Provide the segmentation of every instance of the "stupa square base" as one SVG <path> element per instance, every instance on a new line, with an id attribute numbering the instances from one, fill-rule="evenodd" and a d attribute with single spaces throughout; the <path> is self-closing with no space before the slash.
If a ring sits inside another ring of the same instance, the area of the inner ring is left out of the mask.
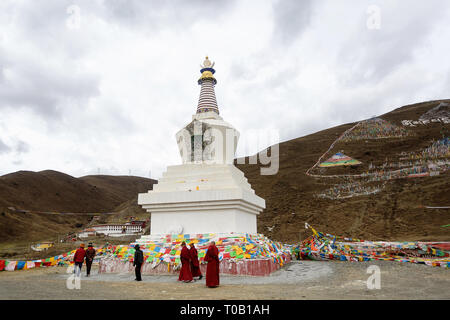
<path id="1" fill-rule="evenodd" d="M 246 233 L 255 234 L 257 231 L 257 226 L 256 215 L 243 210 L 242 204 L 236 201 L 231 201 L 227 202 L 223 201 L 220 203 L 211 203 L 207 208 L 204 203 L 193 204 L 195 210 L 191 210 L 167 212 L 153 212 L 151 215 L 151 235 L 163 235 L 170 231 L 182 231 L 186 234 L 221 233 L 227 233 L 231 232 L 238 233 Z"/>
<path id="2" fill-rule="evenodd" d="M 169 166 L 163 176 L 150 192 L 138 194 L 138 204 L 151 214 L 151 235 L 173 233 L 196 234 L 203 233 L 219 233 L 234 232 L 257 233 L 257 216 L 265 207 L 265 201 L 256 195 L 242 172 L 233 165 L 215 164 L 182 164 L 184 165 Z"/>

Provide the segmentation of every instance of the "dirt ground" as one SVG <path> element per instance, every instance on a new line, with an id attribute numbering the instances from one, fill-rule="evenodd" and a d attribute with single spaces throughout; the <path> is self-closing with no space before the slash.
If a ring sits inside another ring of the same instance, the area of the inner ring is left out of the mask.
<path id="1" fill-rule="evenodd" d="M 65 267 L 53 267 L 11 272 L 0 272 L 0 300 L 20 299 L 34 300 L 45 299 L 80 299 L 84 300 L 99 299 L 111 299 L 115 300 L 134 299 L 167 300 L 189 299 L 202 300 L 208 299 L 229 300 L 264 299 L 268 300 L 277 299 L 285 300 L 344 299 L 450 299 L 450 270 L 442 268 L 415 264 L 383 261 L 365 262 L 348 262 L 294 261 L 268 277 L 252 277 L 221 275 L 220 279 L 221 283 L 220 287 L 212 289 L 205 286 L 205 279 L 187 284 L 177 282 L 177 276 L 172 275 L 152 276 L 143 276 L 143 282 L 135 282 L 133 274 L 98 274 L 97 269 L 92 270 L 90 278 L 82 276 L 80 289 L 67 289 L 66 282 L 70 275 Z M 372 265 L 379 266 L 381 273 L 381 289 L 367 289 L 367 280 L 370 276 L 366 269 Z"/>

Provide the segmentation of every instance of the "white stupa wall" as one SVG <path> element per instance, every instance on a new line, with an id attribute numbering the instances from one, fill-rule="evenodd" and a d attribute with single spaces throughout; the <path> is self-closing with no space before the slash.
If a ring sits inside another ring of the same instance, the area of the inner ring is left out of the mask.
<path id="1" fill-rule="evenodd" d="M 256 215 L 244 212 L 237 209 L 207 209 L 205 210 L 198 210 L 187 213 L 183 211 L 179 212 L 165 212 L 163 213 L 153 212 L 151 218 L 152 222 L 151 227 L 151 235 L 157 234 L 178 233 L 176 227 L 182 226 L 181 233 L 186 234 L 221 233 L 249 233 L 253 234 L 257 232 Z"/>

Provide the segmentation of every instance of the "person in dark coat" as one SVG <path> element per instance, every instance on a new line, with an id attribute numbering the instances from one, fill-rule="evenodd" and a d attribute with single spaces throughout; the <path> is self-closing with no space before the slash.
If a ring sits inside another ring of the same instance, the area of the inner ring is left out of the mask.
<path id="1" fill-rule="evenodd" d="M 87 277 L 91 276 L 90 275 L 90 272 L 93 261 L 94 258 L 96 254 L 96 250 L 93 247 L 92 243 L 90 243 L 88 244 L 88 248 L 86 251 L 86 261 Z"/>
<path id="2" fill-rule="evenodd" d="M 212 241 L 206 253 L 205 257 L 205 261 L 209 262 L 208 263 L 207 265 L 206 278 L 206 286 L 213 288 L 219 286 L 219 251 L 217 247 L 216 248 L 215 243 L 216 242 Z"/>
<path id="3" fill-rule="evenodd" d="M 193 279 L 192 274 L 190 268 L 190 261 L 191 259 L 189 250 L 187 247 L 185 242 L 183 241 L 181 245 L 182 249 L 180 254 L 180 258 L 182 266 L 180 272 L 178 281 L 191 282 Z"/>
<path id="4" fill-rule="evenodd" d="M 133 266 L 135 266 L 135 269 L 136 281 L 142 281 L 141 274 L 141 269 L 143 262 L 144 258 L 143 257 L 143 253 L 140 249 L 140 247 L 137 243 L 135 246 L 135 253 L 134 257 Z"/>
<path id="5" fill-rule="evenodd" d="M 73 258 L 74 264 L 74 273 L 78 274 L 76 275 L 78 276 L 80 275 L 82 266 L 85 258 L 86 253 L 84 247 L 85 247 L 84 243 L 80 243 L 80 249 L 79 247 L 76 251 Z"/>
<path id="6" fill-rule="evenodd" d="M 190 263 L 192 275 L 194 277 L 199 277 L 198 280 L 200 280 L 202 279 L 202 275 L 199 264 L 198 257 L 198 253 L 196 248 L 195 247 L 194 243 L 190 243 L 190 250 L 189 248 L 190 253 L 191 261 Z"/>

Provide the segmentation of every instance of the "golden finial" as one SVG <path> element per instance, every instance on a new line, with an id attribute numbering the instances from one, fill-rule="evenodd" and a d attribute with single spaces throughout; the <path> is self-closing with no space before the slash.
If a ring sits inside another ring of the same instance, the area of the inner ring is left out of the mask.
<path id="1" fill-rule="evenodd" d="M 202 69 L 203 68 L 213 68 L 213 67 L 215 63 L 214 61 L 212 64 L 208 57 L 207 55 L 204 61 L 202 66 L 201 64 Z"/>

